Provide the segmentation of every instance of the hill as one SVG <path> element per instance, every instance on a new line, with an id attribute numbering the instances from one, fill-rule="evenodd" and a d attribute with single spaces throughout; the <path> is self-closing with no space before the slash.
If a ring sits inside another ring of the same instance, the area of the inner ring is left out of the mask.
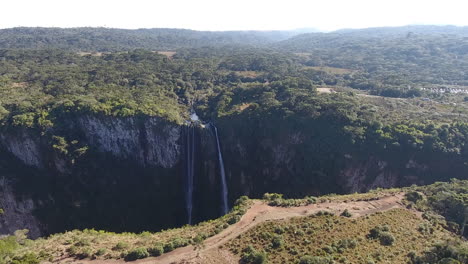
<path id="1" fill-rule="evenodd" d="M 121 258 L 128 261 L 155 256 L 160 256 L 135 263 L 235 263 L 286 263 L 447 263 L 466 263 L 468 259 L 467 243 L 458 237 L 467 221 L 466 214 L 457 220 L 459 209 L 466 210 L 468 205 L 466 201 L 467 181 L 454 181 L 450 183 L 438 183 L 428 186 L 373 191 L 369 193 L 340 196 L 308 197 L 302 200 L 285 200 L 278 194 L 266 194 L 263 201 L 257 200 L 251 201 L 244 197 L 238 201 L 237 205 L 228 215 L 216 220 L 153 234 L 146 232 L 137 235 L 128 233 L 118 234 L 92 230 L 72 231 L 33 241 L 25 239 L 24 232 L 18 232 L 13 236 L 0 239 L 2 261 L 17 260 L 12 263 L 35 263 L 35 258 L 53 262 L 108 263 L 121 263 Z"/>
<path id="2" fill-rule="evenodd" d="M 402 89 L 409 89 L 416 87 L 422 88 L 430 84 L 467 86 L 468 82 L 464 73 L 468 66 L 467 62 L 468 46 L 468 29 L 464 27 L 460 28 L 454 27 L 410 26 L 395 28 L 377 28 L 357 30 L 344 30 L 328 33 L 313 33 L 299 35 L 275 44 L 279 49 L 302 54 L 306 65 L 313 66 L 325 66 L 348 69 L 359 70 L 363 74 L 361 79 L 353 82 L 352 87 L 360 89 L 376 89 L 391 84 Z"/>
<path id="3" fill-rule="evenodd" d="M 173 50 L 180 48 L 228 45 L 262 45 L 273 42 L 286 39 L 291 36 L 298 34 L 298 32 L 292 31 L 231 31 L 221 32 L 199 31 L 180 29 L 141 29 L 133 30 L 102 28 L 71 28 L 67 29 L 57 28 L 11 28 L 11 29 L 0 29 L 0 49 L 63 49 L 76 51 L 99 52 L 120 51 L 124 50 L 143 49 L 158 51 Z"/>

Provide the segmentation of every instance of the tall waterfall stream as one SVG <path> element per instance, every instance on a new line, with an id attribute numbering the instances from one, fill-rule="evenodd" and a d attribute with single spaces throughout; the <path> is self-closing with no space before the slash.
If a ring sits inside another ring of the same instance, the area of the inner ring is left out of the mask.
<path id="1" fill-rule="evenodd" d="M 187 222 L 190 226 L 193 221 L 193 203 L 195 168 L 196 153 L 195 148 L 196 137 L 195 130 L 198 125 L 203 128 L 206 127 L 201 122 L 195 112 L 191 112 L 190 119 L 187 123 L 186 144 L 186 167 L 185 184 L 186 182 L 185 191 L 185 199 L 187 215 Z M 216 141 L 217 157 L 219 165 L 219 170 L 221 186 L 221 197 L 222 201 L 221 212 L 223 215 L 228 213 L 229 208 L 228 203 L 228 189 L 225 172 L 224 164 L 217 127 L 213 123 L 208 125 L 213 128 L 214 134 Z"/>

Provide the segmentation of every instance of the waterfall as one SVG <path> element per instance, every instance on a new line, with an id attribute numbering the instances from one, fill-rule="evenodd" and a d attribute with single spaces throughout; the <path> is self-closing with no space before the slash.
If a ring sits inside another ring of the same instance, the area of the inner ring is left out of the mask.
<path id="1" fill-rule="evenodd" d="M 225 174 L 224 164 L 222 155 L 220 145 L 218 134 L 216 126 L 213 125 L 214 130 L 216 139 L 218 156 L 219 165 L 221 178 L 222 188 L 222 203 L 223 201 L 222 208 L 222 214 L 224 215 L 228 213 L 228 208 L 229 210 L 228 203 L 228 191 Z"/>
<path id="2" fill-rule="evenodd" d="M 191 225 L 192 223 L 193 193 L 194 172 L 195 152 L 195 126 L 191 125 L 187 128 L 186 157 L 186 168 L 187 166 L 186 173 L 186 207 L 188 220 L 188 224 Z"/>

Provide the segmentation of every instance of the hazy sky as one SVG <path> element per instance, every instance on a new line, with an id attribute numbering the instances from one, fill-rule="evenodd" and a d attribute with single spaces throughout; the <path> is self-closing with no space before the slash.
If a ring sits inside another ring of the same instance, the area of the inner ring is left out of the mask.
<path id="1" fill-rule="evenodd" d="M 99 26 L 123 28 L 153 28 L 157 27 L 186 28 L 200 30 L 243 30 L 252 29 L 257 30 L 290 29 L 311 27 L 323 30 L 332 30 L 342 28 L 357 28 L 383 26 L 396 26 L 412 24 L 441 24 L 468 25 L 468 0 L 281 0 L 171 0 L 0 0 L 0 28 L 6 28 L 20 26 L 74 27 L 81 26 Z"/>

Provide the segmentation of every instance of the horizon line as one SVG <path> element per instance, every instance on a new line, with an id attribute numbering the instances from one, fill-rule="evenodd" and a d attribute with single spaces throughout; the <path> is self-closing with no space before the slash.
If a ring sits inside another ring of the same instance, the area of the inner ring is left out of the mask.
<path id="1" fill-rule="evenodd" d="M 33 26 L 19 26 L 0 28 L 0 30 L 10 29 L 27 28 L 33 28 L 56 29 L 71 29 L 90 28 L 109 29 L 132 30 L 159 29 L 187 30 L 191 31 L 206 32 L 283 32 L 302 31 L 306 31 L 303 33 L 329 33 L 344 30 L 354 30 L 373 29 L 394 28 L 415 27 L 419 26 L 428 27 L 432 26 L 437 27 L 450 27 L 461 28 L 468 27 L 468 25 L 442 24 L 416 24 L 408 24 L 397 26 L 381 26 L 359 27 L 346 27 L 329 30 L 321 29 L 317 27 L 302 27 L 287 29 L 237 29 L 215 30 L 211 30 L 195 29 L 180 27 L 141 27 L 129 28 L 106 26 L 108 25 L 100 26 Z"/>

